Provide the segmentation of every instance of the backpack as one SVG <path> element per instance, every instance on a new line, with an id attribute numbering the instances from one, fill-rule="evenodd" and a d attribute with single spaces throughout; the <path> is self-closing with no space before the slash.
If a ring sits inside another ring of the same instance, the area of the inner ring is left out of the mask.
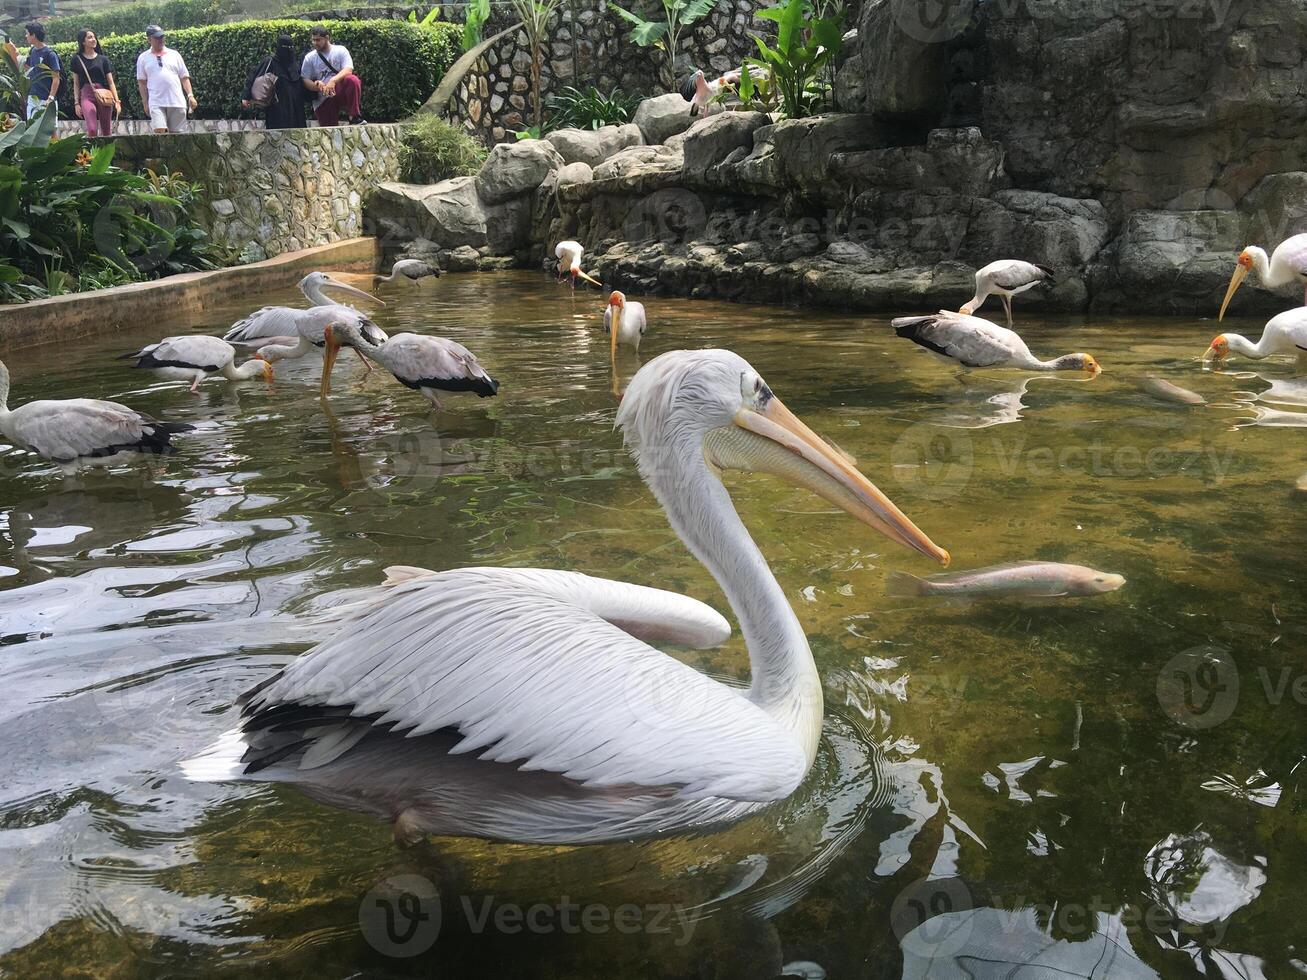
<path id="1" fill-rule="evenodd" d="M 254 106 L 261 108 L 266 108 L 277 103 L 277 88 L 278 76 L 271 71 L 272 59 L 269 59 L 264 69 L 254 80 L 251 87 L 251 101 Z"/>

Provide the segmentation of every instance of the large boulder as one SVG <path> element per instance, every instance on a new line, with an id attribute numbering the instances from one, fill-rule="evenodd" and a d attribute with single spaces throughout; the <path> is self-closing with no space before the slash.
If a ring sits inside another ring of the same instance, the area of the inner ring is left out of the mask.
<path id="1" fill-rule="evenodd" d="M 557 182 L 558 186 L 587 183 L 594 179 L 594 171 L 588 164 L 580 162 L 568 163 L 557 172 Z"/>
<path id="2" fill-rule="evenodd" d="M 477 192 L 486 204 L 497 204 L 532 191 L 542 183 L 551 171 L 559 169 L 565 162 L 551 144 L 539 140 L 527 140 L 514 143 L 501 143 L 494 147 L 475 179 Z"/>
<path id="3" fill-rule="evenodd" d="M 606 126 L 595 130 L 585 130 L 570 128 L 553 131 L 543 138 L 561 155 L 563 162 L 569 164 L 578 162 L 585 163 L 594 169 L 614 154 L 630 146 L 642 144 L 644 140 L 640 127 L 632 124 Z"/>
<path id="4" fill-rule="evenodd" d="M 698 121 L 685 133 L 683 144 L 685 179 L 690 183 L 706 183 L 708 174 L 733 155 L 740 160 L 752 149 L 755 131 L 770 122 L 769 115 L 759 112 L 725 112 Z"/>
<path id="5" fill-rule="evenodd" d="M 371 217 L 408 238 L 425 237 L 446 249 L 467 245 L 478 247 L 487 243 L 486 208 L 477 191 L 477 177 L 465 176 L 448 179 L 433 185 L 424 185 L 382 182 L 370 197 L 367 210 Z"/>
<path id="6" fill-rule="evenodd" d="M 665 143 L 669 138 L 685 131 L 695 121 L 691 115 L 689 102 L 677 92 L 644 99 L 637 108 L 632 121 L 640 130 L 645 143 L 652 145 Z"/>

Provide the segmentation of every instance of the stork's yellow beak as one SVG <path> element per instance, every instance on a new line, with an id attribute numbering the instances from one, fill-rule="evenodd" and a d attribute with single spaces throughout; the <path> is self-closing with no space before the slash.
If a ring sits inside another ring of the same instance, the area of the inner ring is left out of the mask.
<path id="1" fill-rule="evenodd" d="M 583 271 L 578 267 L 573 270 L 574 274 L 590 283 L 602 288 L 602 283 Z"/>
<path id="2" fill-rule="evenodd" d="M 778 398 L 771 396 L 762 407 L 744 407 L 734 416 L 733 425 L 712 430 L 705 439 L 705 449 L 711 461 L 720 467 L 772 473 L 806 488 L 899 543 L 947 566 L 951 559 L 947 551 L 939 547 L 837 449 L 825 441 L 789 411 Z"/>
<path id="3" fill-rule="evenodd" d="M 1222 320 L 1230 301 L 1242 282 L 1248 274 L 1248 267 L 1241 262 L 1237 266 L 1232 276 L 1218 315 L 1218 321 Z"/>

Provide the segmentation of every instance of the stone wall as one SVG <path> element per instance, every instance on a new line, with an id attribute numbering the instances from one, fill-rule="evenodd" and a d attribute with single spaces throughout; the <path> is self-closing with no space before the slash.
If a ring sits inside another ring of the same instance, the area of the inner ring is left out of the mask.
<path id="1" fill-rule="evenodd" d="M 637 46 L 627 38 L 631 26 L 602 0 L 571 0 L 562 4 L 545 43 L 541 75 L 543 99 L 567 86 L 584 89 L 592 84 L 605 94 L 616 88 L 637 96 L 669 91 L 663 52 Z M 530 125 L 530 48 L 525 32 L 517 32 L 495 46 L 470 71 L 449 104 L 448 117 L 494 144 L 511 137 L 512 132 Z M 715 10 L 683 33 L 676 77 L 683 78 L 699 67 L 711 76 L 734 67 L 758 51 L 749 33 L 773 34 L 774 22 L 755 18 L 755 12 L 769 5 L 759 0 L 720 0 Z M 514 23 L 500 7 L 482 32 L 486 38 Z M 463 18 L 462 7 L 446 14 L 452 21 Z M 639 0 L 631 0 L 626 9 L 643 9 Z"/>
<path id="2" fill-rule="evenodd" d="M 381 182 L 397 179 L 398 153 L 403 128 L 402 124 L 373 124 L 368 126 L 204 134 L 119 137 L 114 164 L 127 168 L 168 169 L 203 184 L 206 200 L 199 217 L 217 242 L 245 251 L 246 258 L 256 259 L 358 236 L 363 233 L 362 199 Z"/>

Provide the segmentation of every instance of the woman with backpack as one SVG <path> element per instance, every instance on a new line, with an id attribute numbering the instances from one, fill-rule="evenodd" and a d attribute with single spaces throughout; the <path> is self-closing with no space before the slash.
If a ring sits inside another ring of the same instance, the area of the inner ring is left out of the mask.
<path id="1" fill-rule="evenodd" d="M 263 109 L 266 115 L 266 129 L 304 128 L 306 124 L 304 105 L 304 90 L 292 39 L 289 35 L 280 35 L 272 55 L 256 64 L 247 79 L 243 94 L 242 107 Z"/>

